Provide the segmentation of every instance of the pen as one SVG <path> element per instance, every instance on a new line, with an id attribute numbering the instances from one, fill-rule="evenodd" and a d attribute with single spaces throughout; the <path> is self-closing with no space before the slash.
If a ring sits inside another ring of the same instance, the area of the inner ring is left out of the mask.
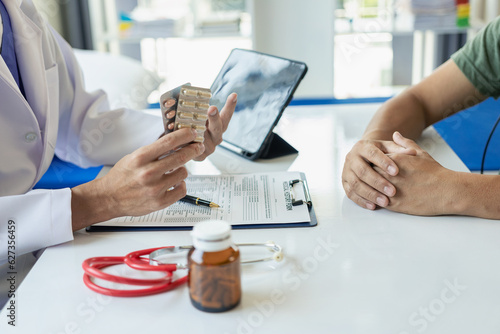
<path id="1" fill-rule="evenodd" d="M 201 206 L 214 207 L 219 207 L 219 205 L 215 203 L 211 202 L 207 200 L 201 199 L 198 197 L 187 195 L 179 200 L 193 204 Z"/>

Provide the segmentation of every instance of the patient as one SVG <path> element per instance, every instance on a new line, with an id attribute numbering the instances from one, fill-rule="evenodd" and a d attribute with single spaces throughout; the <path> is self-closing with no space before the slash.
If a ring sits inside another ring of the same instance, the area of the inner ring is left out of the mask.
<path id="1" fill-rule="evenodd" d="M 500 18 L 497 18 L 482 30 L 478 35 L 423 81 L 386 102 L 377 112 L 369 124 L 361 140 L 356 143 L 346 158 L 342 175 L 342 183 L 347 196 L 361 207 L 371 210 L 381 207 L 394 211 L 418 215 L 443 215 L 452 214 L 474 216 L 492 219 L 500 219 L 500 211 L 498 203 L 500 196 L 500 176 L 464 173 L 448 170 L 439 164 L 413 141 L 420 136 L 425 128 L 457 112 L 480 102 L 490 96 L 498 98 L 500 94 Z"/>

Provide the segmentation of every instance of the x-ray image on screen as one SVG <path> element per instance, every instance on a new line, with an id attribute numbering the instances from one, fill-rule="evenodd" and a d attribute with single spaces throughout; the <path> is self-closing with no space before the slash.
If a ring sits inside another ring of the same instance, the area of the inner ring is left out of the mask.
<path id="1" fill-rule="evenodd" d="M 247 50 L 234 49 L 226 61 L 211 88 L 213 96 L 211 102 L 221 110 L 228 96 L 234 92 L 238 94 L 238 102 L 232 119 L 227 130 L 223 135 L 224 140 L 248 152 L 253 153 L 258 152 L 266 138 L 275 125 L 307 69 L 306 64 Z"/>

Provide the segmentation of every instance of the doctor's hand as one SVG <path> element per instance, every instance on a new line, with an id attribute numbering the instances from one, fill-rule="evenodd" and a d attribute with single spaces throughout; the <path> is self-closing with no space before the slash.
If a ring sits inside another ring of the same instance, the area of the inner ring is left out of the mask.
<path id="1" fill-rule="evenodd" d="M 396 144 L 401 145 L 408 148 L 412 148 L 416 151 L 416 155 L 410 155 L 398 153 L 387 155 L 399 166 L 399 173 L 394 176 L 389 174 L 384 170 L 378 167 L 373 168 L 397 188 L 395 195 L 390 198 L 389 203 L 386 208 L 393 211 L 417 215 L 433 215 L 452 214 L 453 205 L 456 201 L 457 192 L 454 187 L 459 183 L 459 173 L 446 169 L 433 159 L 427 152 L 422 149 L 413 141 L 404 137 L 396 131 L 393 137 Z"/>
<path id="2" fill-rule="evenodd" d="M 416 155 L 416 151 L 414 147 L 405 147 L 394 141 L 370 140 L 359 140 L 353 147 L 346 157 L 342 174 L 342 184 L 347 196 L 361 207 L 373 210 L 378 206 L 385 207 L 389 204 L 390 198 L 396 195 L 396 188 L 385 175 L 396 176 L 400 172 L 397 163 L 391 159 L 387 154 L 394 153 L 410 155 Z M 386 174 L 375 172 L 374 166 L 385 173 Z"/>
<path id="3" fill-rule="evenodd" d="M 77 230 L 95 223 L 122 216 L 140 216 L 162 209 L 174 203 L 186 195 L 186 186 L 184 180 L 189 174 L 183 164 L 203 154 L 205 149 L 204 145 L 199 143 L 190 143 L 196 138 L 196 131 L 189 129 L 182 129 L 164 136 L 148 146 L 143 147 L 124 157 L 103 177 L 79 186 L 72 189 L 72 210 L 73 230 Z M 168 153 L 171 153 L 164 158 L 158 159 Z"/>
<path id="4" fill-rule="evenodd" d="M 235 109 L 237 102 L 237 93 L 233 93 L 228 96 L 225 104 L 220 113 L 219 112 L 216 106 L 210 106 L 207 112 L 208 118 L 206 125 L 206 130 L 204 136 L 204 141 L 205 151 L 199 156 L 193 159 L 197 161 L 202 161 L 215 151 L 216 146 L 222 142 L 222 134 L 226 131 Z M 166 101 L 165 107 L 172 107 L 175 103 L 175 99 L 170 99 Z M 169 111 L 165 116 L 170 119 L 175 117 L 175 111 Z M 173 123 L 170 124 L 173 130 Z"/>

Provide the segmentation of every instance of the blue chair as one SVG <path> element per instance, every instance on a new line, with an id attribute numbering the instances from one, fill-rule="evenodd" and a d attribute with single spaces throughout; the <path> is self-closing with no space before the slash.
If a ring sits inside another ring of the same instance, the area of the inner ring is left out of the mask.
<path id="1" fill-rule="evenodd" d="M 481 169 L 481 163 L 484 149 L 489 135 L 500 113 L 500 101 L 490 98 L 473 107 L 462 111 L 435 124 L 435 128 L 438 132 L 471 171 L 477 171 Z M 484 170 L 500 170 L 500 128 L 496 128 L 487 150 L 484 167 Z"/>
<path id="2" fill-rule="evenodd" d="M 35 185 L 34 189 L 57 189 L 69 187 L 71 188 L 90 181 L 94 179 L 102 169 L 103 166 L 86 168 L 87 169 L 81 168 L 75 165 L 61 160 L 55 156 L 48 170 L 42 177 L 39 182 Z"/>

